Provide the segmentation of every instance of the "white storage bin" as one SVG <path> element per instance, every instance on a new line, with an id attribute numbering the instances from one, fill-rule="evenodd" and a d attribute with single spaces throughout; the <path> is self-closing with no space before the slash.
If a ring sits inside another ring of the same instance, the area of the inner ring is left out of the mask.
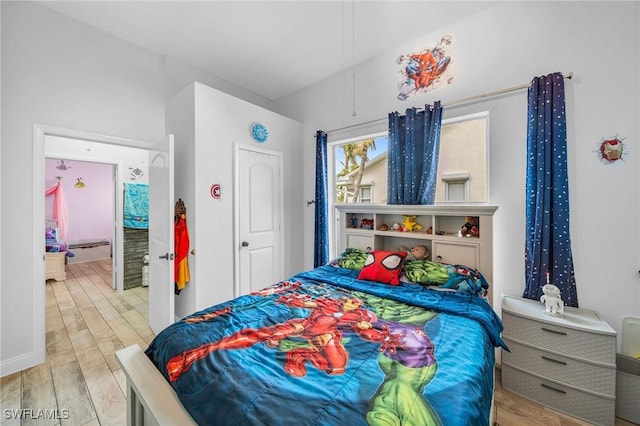
<path id="1" fill-rule="evenodd" d="M 640 425 L 640 359 L 633 358 L 619 353 L 617 356 L 616 397 L 616 406 L 615 408 L 616 416 Z"/>
<path id="2" fill-rule="evenodd" d="M 636 358 L 640 358 L 640 318 L 630 317 L 625 317 L 622 323 L 621 346 L 621 353 L 624 355 Z"/>

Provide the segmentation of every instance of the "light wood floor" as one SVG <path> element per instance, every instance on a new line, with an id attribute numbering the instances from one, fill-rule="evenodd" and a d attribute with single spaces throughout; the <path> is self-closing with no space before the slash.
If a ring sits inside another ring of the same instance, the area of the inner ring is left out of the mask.
<path id="1" fill-rule="evenodd" d="M 111 288 L 111 261 L 99 261 L 87 263 L 67 265 L 67 280 L 59 282 L 49 280 L 46 284 L 46 335 L 47 359 L 45 363 L 3 378 L 0 382 L 2 416 L 0 425 L 62 425 L 121 426 L 126 424 L 125 378 L 115 359 L 114 351 L 136 343 L 144 349 L 154 336 L 148 325 L 147 312 L 148 294 L 146 289 L 141 287 L 118 293 Z M 8 410 L 32 410 L 23 413 L 22 421 L 6 414 Z"/>
<path id="2" fill-rule="evenodd" d="M 519 396 L 504 390 L 501 386 L 500 371 L 498 368 L 496 376 L 496 383 L 494 396 L 495 400 L 495 412 L 498 425 L 537 426 L 589 426 L 592 424 L 565 415 L 539 405 Z M 615 422 L 615 426 L 632 426 L 635 424 L 616 417 Z"/>
<path id="3" fill-rule="evenodd" d="M 2 378 L 0 384 L 1 426 L 26 425 L 60 425 L 121 426 L 126 424 L 126 409 L 124 376 L 115 359 L 114 351 L 136 343 L 144 350 L 153 337 L 147 318 L 148 289 L 140 287 L 119 294 L 111 288 L 111 261 L 99 261 L 88 263 L 67 265 L 67 280 L 62 282 L 48 281 L 46 285 L 46 299 L 47 361 L 39 366 Z M 585 423 L 540 406 L 502 389 L 498 370 L 495 396 L 497 421 L 500 426 L 585 426 Z M 7 417 L 6 410 L 33 410 L 21 420 Z M 57 410 L 58 419 L 32 418 L 39 414 L 37 410 Z M 629 426 L 633 424 L 617 418 L 615 426 Z"/>

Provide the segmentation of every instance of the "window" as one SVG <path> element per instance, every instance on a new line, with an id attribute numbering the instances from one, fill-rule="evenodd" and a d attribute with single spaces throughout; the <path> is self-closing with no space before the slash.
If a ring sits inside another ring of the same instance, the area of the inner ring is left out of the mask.
<path id="1" fill-rule="evenodd" d="M 364 186 L 366 187 L 361 187 L 360 190 L 359 199 L 361 203 L 371 203 L 372 201 L 372 192 L 373 188 L 370 186 Z"/>
<path id="2" fill-rule="evenodd" d="M 335 182 L 335 203 L 386 203 L 387 183 L 387 151 L 388 139 L 386 134 L 383 135 L 374 135 L 366 138 L 348 142 L 334 144 L 331 152 L 334 158 Z"/>
<path id="3" fill-rule="evenodd" d="M 453 119 L 443 120 L 435 201 L 436 204 L 455 203 L 478 203 L 488 201 L 488 183 L 488 113 L 479 113 Z M 365 133 L 358 137 L 330 142 L 328 152 L 328 174 L 335 177 L 334 184 L 329 186 L 329 198 L 334 200 L 329 210 L 331 216 L 330 225 L 330 254 L 335 255 L 337 238 L 336 211 L 333 207 L 335 203 L 372 203 L 387 204 L 387 153 L 388 141 L 387 132 L 378 127 L 379 133 Z M 362 168 L 363 153 L 366 159 Z"/>
<path id="4" fill-rule="evenodd" d="M 444 183 L 444 202 L 469 202 L 469 187 L 468 183 L 470 179 L 470 173 L 466 172 L 457 173 L 441 174 L 441 179 Z"/>
<path id="5" fill-rule="evenodd" d="M 488 174 L 487 169 L 488 147 L 488 113 L 480 113 L 452 119 L 443 120 L 435 200 L 436 203 L 459 202 L 487 202 L 487 190 Z M 334 148 L 329 150 L 330 160 L 335 172 L 335 182 L 333 189 L 336 203 L 387 203 L 387 154 L 388 140 L 386 132 L 330 144 Z"/>

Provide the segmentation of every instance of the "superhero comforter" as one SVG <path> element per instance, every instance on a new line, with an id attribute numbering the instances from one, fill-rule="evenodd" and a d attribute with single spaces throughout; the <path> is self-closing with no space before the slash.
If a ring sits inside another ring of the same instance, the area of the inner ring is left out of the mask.
<path id="1" fill-rule="evenodd" d="M 494 346 L 505 346 L 500 337 L 502 325 L 491 307 L 479 297 L 471 293 L 437 291 L 415 284 L 392 286 L 357 279 L 358 271 L 322 266 L 265 289 L 198 312 L 170 326 L 157 336 L 145 352 L 172 385 L 184 406 L 199 425 L 477 425 L 488 424 L 493 388 Z"/>

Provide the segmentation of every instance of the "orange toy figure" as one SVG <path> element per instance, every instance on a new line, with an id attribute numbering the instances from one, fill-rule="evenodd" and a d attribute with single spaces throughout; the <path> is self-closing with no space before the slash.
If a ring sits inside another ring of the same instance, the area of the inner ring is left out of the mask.
<path id="1" fill-rule="evenodd" d="M 475 216 L 465 216 L 465 224 L 461 227 L 460 233 L 462 236 L 466 236 L 479 237 L 479 218 Z"/>
<path id="2" fill-rule="evenodd" d="M 257 329 L 250 328 L 242 330 L 221 339 L 184 352 L 170 359 L 167 364 L 167 373 L 171 382 L 175 381 L 190 368 L 191 364 L 217 350 L 231 350 L 248 348 L 258 343 L 264 342 L 270 347 L 277 347 L 279 342 L 289 337 L 298 337 L 306 340 L 312 347 L 293 349 L 287 352 L 284 370 L 293 377 L 301 377 L 306 375 L 306 362 L 308 361 L 315 367 L 331 375 L 343 374 L 349 361 L 348 353 L 342 344 L 342 329 L 351 329 L 364 340 L 380 343 L 379 352 L 389 351 L 394 354 L 397 348 L 406 348 L 400 339 L 406 335 L 399 333 L 391 333 L 385 324 L 379 330 L 372 327 L 377 320 L 375 313 L 361 307 L 361 301 L 356 298 L 343 298 L 339 299 L 325 298 L 311 299 L 309 295 L 289 294 L 280 297 L 277 302 L 295 308 L 308 308 L 312 310 L 307 318 L 293 318 L 285 322 Z"/>

